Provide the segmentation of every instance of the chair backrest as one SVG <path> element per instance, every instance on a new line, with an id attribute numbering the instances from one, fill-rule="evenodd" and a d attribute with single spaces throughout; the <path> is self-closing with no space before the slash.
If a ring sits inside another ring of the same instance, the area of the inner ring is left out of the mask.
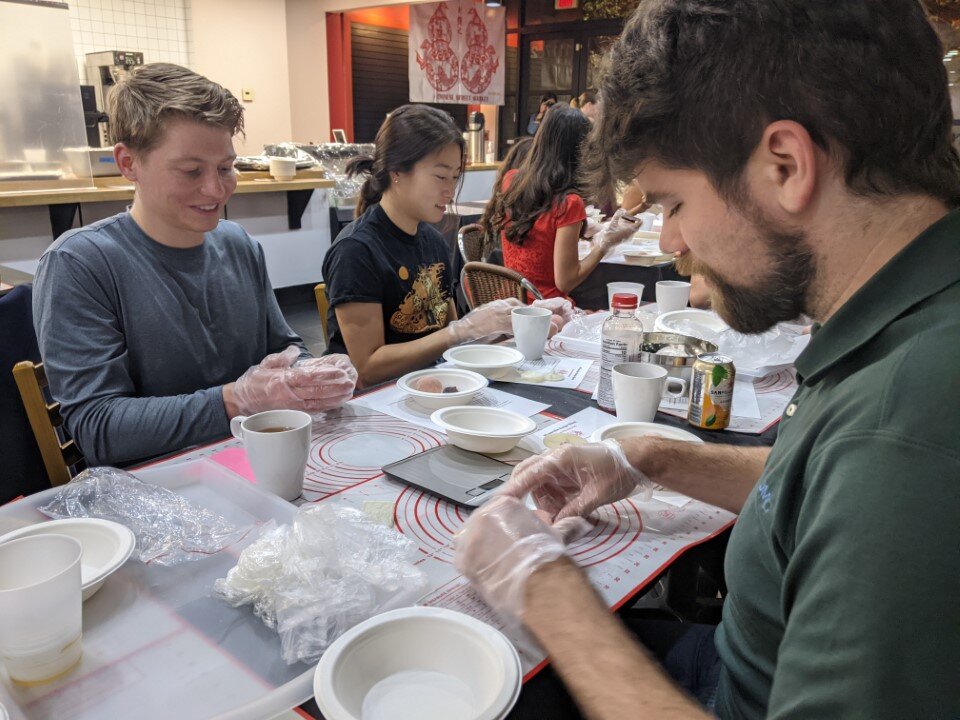
<path id="1" fill-rule="evenodd" d="M 78 471 L 85 467 L 85 461 L 79 448 L 72 439 L 62 444 L 56 430 L 63 424 L 59 402 L 48 403 L 43 391 L 47 384 L 43 363 L 34 363 L 30 361 L 21 361 L 14 366 L 13 373 L 32 429 L 41 453 L 42 457 L 51 485 L 56 486 L 69 482 L 72 476 L 71 467 L 75 466 Z"/>
<path id="2" fill-rule="evenodd" d="M 462 287 L 470 309 L 497 299 L 516 298 L 526 303 L 526 291 L 538 299 L 542 299 L 542 295 L 532 283 L 515 271 L 501 266 L 479 262 L 469 262 L 464 266 L 461 276 Z"/>
<path id="3" fill-rule="evenodd" d="M 480 262 L 484 261 L 484 250 L 485 240 L 484 229 L 482 225 L 474 223 L 466 225 L 459 230 L 457 236 L 457 241 L 459 250 L 464 262 Z"/>
<path id="4" fill-rule="evenodd" d="M 325 344 L 329 345 L 328 328 L 328 320 L 329 304 L 324 283 L 319 283 L 314 287 L 315 298 L 320 318 L 323 337 Z"/>

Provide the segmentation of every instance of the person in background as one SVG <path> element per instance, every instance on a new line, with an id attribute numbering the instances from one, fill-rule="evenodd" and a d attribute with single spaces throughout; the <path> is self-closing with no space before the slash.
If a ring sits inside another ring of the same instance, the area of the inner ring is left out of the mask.
<path id="1" fill-rule="evenodd" d="M 546 113 L 551 107 L 557 103 L 557 97 L 555 93 L 551 92 L 547 92 L 541 96 L 538 111 L 530 116 L 527 127 L 527 134 L 531 136 L 535 135 Z"/>
<path id="2" fill-rule="evenodd" d="M 501 237 L 504 265 L 518 272 L 532 282 L 545 298 L 569 298 L 569 293 L 583 282 L 610 249 L 630 236 L 637 229 L 635 224 L 620 221 L 621 212 L 612 219 L 609 228 L 596 234 L 592 239 L 593 247 L 584 259 L 579 258 L 578 243 L 586 218 L 585 205 L 579 183 L 580 147 L 590 128 L 590 123 L 581 112 L 566 105 L 557 105 L 549 110 L 526 158 L 518 169 L 509 171 L 504 175 L 501 193 L 492 199 L 493 207 L 489 212 L 491 226 Z"/>
<path id="3" fill-rule="evenodd" d="M 282 408 L 317 412 L 336 407 L 352 395 L 357 374 L 344 355 L 312 359 L 283 318 L 270 285 L 262 248 L 237 224 L 219 219 L 237 184 L 232 136 L 243 130 L 243 108 L 229 91 L 188 69 L 157 62 L 140 67 L 116 85 L 109 96 L 110 125 L 117 141 L 113 154 L 121 174 L 135 185 L 135 196 L 130 210 L 62 235 L 42 256 L 35 281 L 33 304 L 35 327 L 52 395 L 60 403 L 66 429 L 80 447 L 89 465 L 130 463 L 227 436 L 231 417 Z"/>
<path id="4" fill-rule="evenodd" d="M 601 111 L 601 102 L 599 94 L 594 90 L 587 90 L 579 96 L 577 106 L 591 123 L 595 122 Z"/>
<path id="5" fill-rule="evenodd" d="M 512 332 L 511 311 L 520 301 L 499 300 L 476 308 L 459 320 L 451 296 L 450 251 L 444 238 L 431 224 L 440 222 L 459 185 L 465 162 L 463 136 L 448 113 L 426 105 L 404 105 L 391 112 L 377 133 L 375 156 L 355 158 L 348 167 L 349 175 L 366 175 L 356 210 L 357 219 L 340 233 L 323 261 L 330 310 L 328 315 L 329 351 L 348 353 L 358 371 L 361 384 L 368 386 L 433 364 L 450 346 Z M 556 304 L 555 332 L 570 309 Z"/>
<path id="6" fill-rule="evenodd" d="M 586 716 L 596 720 L 628 718 L 686 719 L 959 718 L 960 571 L 960 362 L 960 158 L 950 142 L 953 116 L 941 41 L 917 0 L 781 2 L 777 0 L 648 0 L 639 5 L 614 46 L 602 90 L 606 105 L 585 154 L 595 184 L 634 178 L 650 200 L 665 207 L 662 249 L 690 257 L 695 270 L 709 279 L 715 310 L 734 330 L 754 334 L 807 313 L 819 326 L 795 364 L 799 386 L 785 409 L 773 448 L 680 442 L 651 436 L 565 447 L 521 462 L 498 496 L 473 512 L 456 539 L 455 564 L 495 609 L 524 623 L 541 644 Z M 739 515 L 726 548 L 726 594 L 721 625 L 675 624 L 675 639 L 656 650 L 663 666 L 623 628 L 564 549 L 559 524 L 629 495 L 650 481 Z M 557 714 L 538 702 L 543 717 L 571 717 L 569 700 Z M 523 504 L 529 493 L 553 529 Z"/>
<path id="7" fill-rule="evenodd" d="M 529 153 L 533 143 L 533 137 L 523 136 L 516 139 L 502 162 L 495 179 L 491 196 L 485 207 L 479 224 L 484 228 L 485 248 L 484 257 L 489 256 L 489 252 L 500 247 L 499 234 L 492 226 L 492 214 L 495 208 L 496 200 L 502 193 L 503 180 L 506 174 L 512 170 L 518 169 Z M 489 250 L 486 249 L 489 243 Z"/>

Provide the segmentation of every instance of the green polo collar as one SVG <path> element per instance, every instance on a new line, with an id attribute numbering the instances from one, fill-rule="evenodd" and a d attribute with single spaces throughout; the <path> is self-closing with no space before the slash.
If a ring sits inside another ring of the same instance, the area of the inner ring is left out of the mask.
<path id="1" fill-rule="evenodd" d="M 806 383 L 816 381 L 821 374 L 871 340 L 893 321 L 915 305 L 960 280 L 960 210 L 954 210 L 922 232 L 917 238 L 893 258 L 860 289 L 815 333 L 808 346 L 795 363 L 799 375 Z"/>

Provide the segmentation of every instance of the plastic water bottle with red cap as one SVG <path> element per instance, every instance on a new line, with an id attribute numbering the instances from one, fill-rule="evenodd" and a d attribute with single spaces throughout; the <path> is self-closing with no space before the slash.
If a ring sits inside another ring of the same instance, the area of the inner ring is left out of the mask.
<path id="1" fill-rule="evenodd" d="M 612 383 L 612 370 L 614 366 L 621 363 L 638 361 L 644 328 L 642 323 L 635 315 L 639 300 L 636 294 L 629 293 L 615 293 L 612 298 L 611 315 L 603 324 L 601 332 L 601 366 L 597 400 L 600 407 L 606 410 L 615 411 Z"/>

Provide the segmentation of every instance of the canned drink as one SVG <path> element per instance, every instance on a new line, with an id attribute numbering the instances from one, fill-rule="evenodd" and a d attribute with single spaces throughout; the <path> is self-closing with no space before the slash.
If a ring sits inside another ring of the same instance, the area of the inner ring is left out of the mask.
<path id="1" fill-rule="evenodd" d="M 692 373 L 690 403 L 688 413 L 688 421 L 691 426 L 706 430 L 721 430 L 727 428 L 730 421 L 735 373 L 735 368 L 731 358 L 720 353 L 699 354 L 693 366 Z"/>

